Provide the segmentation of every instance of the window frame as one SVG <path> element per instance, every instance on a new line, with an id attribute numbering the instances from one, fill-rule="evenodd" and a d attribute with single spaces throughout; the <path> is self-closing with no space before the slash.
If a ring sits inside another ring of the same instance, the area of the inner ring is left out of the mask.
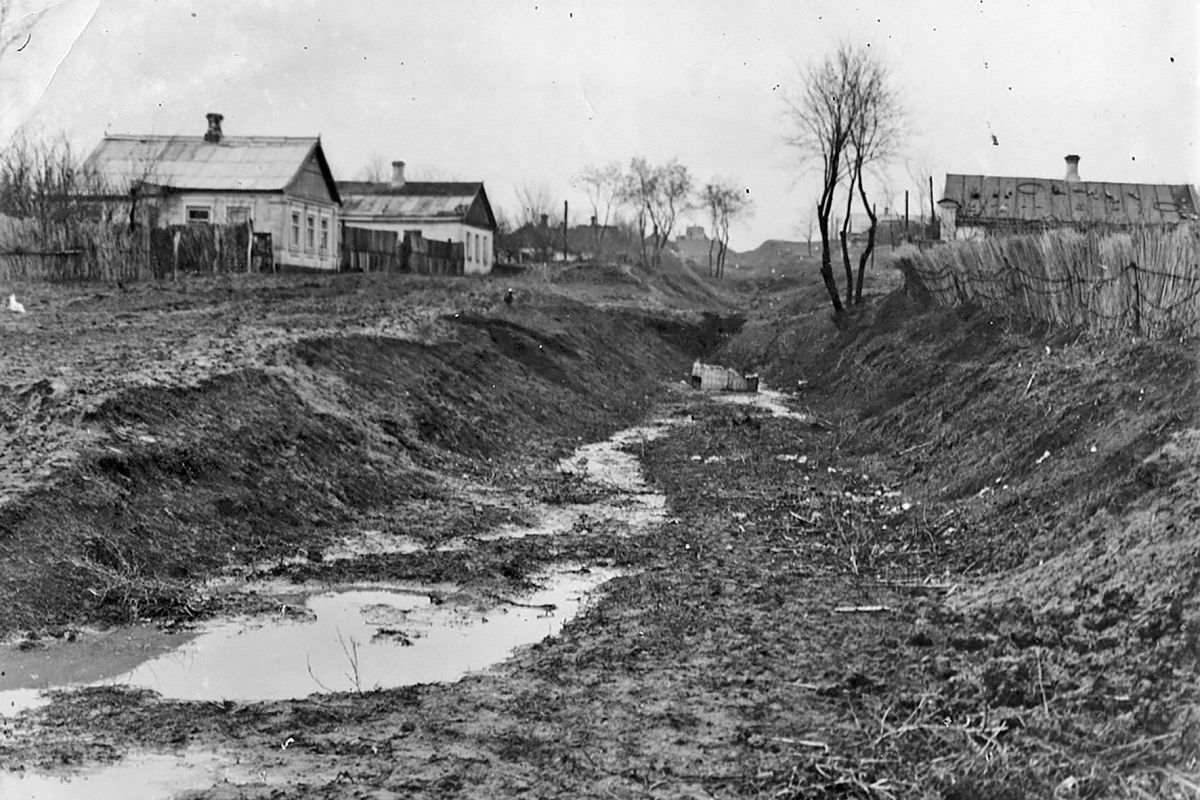
<path id="1" fill-rule="evenodd" d="M 319 219 L 318 248 L 319 255 L 325 256 L 329 254 L 330 250 L 330 219 L 328 215 L 322 214 Z"/>
<path id="2" fill-rule="evenodd" d="M 226 220 L 227 224 L 246 224 L 250 222 L 251 216 L 251 207 L 247 205 L 235 205 L 226 207 Z M 240 213 L 241 221 L 235 219 L 235 212 Z"/>
<path id="3" fill-rule="evenodd" d="M 213 209 L 211 205 L 194 205 L 190 204 L 185 206 L 185 219 L 188 224 L 212 224 Z M 195 212 L 203 212 L 203 218 L 193 217 Z"/>
<path id="4" fill-rule="evenodd" d="M 291 209 L 290 214 L 290 223 L 291 233 L 289 249 L 296 252 L 300 249 L 301 233 L 301 219 L 302 215 L 300 211 L 295 209 Z"/>
<path id="5" fill-rule="evenodd" d="M 312 253 L 316 251 L 316 214 L 312 212 L 307 212 L 305 222 L 305 253 Z"/>

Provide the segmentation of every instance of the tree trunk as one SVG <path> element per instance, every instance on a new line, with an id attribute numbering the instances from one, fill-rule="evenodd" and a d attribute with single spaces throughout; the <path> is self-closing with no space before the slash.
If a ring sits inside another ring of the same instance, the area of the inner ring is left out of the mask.
<path id="1" fill-rule="evenodd" d="M 865 268 L 874 250 L 877 225 L 877 217 L 874 209 L 868 201 L 860 172 L 857 181 L 861 201 L 870 219 L 867 245 L 860 256 L 855 293 L 855 304 L 862 304 L 862 290 L 864 279 Z"/>
<path id="2" fill-rule="evenodd" d="M 716 273 L 714 272 L 713 249 L 716 242 L 716 238 L 710 240 L 710 245 L 708 253 L 708 270 L 710 278 L 716 277 Z"/>
<path id="3" fill-rule="evenodd" d="M 833 276 L 832 261 L 832 254 L 829 236 L 829 207 L 818 206 L 818 225 L 822 240 L 821 269 L 821 275 L 835 312 L 839 314 L 844 311 L 836 283 Z"/>
<path id="4" fill-rule="evenodd" d="M 851 175 L 850 184 L 848 188 L 846 209 L 840 234 L 841 251 L 846 279 L 846 306 L 852 305 L 853 301 L 854 281 L 854 274 L 849 249 L 849 236 L 851 224 L 851 213 L 854 197 L 855 179 L 862 164 L 856 162 L 855 171 Z"/>

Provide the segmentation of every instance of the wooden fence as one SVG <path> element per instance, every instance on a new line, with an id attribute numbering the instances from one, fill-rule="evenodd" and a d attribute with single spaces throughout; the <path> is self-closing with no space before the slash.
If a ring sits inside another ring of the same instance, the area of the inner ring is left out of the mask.
<path id="1" fill-rule="evenodd" d="M 462 243 L 446 242 L 425 239 L 418 233 L 406 232 L 402 240 L 396 232 L 343 226 L 341 240 L 341 265 L 343 270 L 402 272 L 431 275 L 463 275 L 465 261 L 465 251 Z"/>
<path id="2" fill-rule="evenodd" d="M 940 305 L 974 303 L 994 307 L 1011 307 L 1056 326 L 1086 329 L 1103 333 L 1126 331 L 1154 337 L 1200 336 L 1200 226 L 1190 223 L 1172 227 L 1148 227 L 1122 231 L 1050 231 L 1037 235 L 999 237 L 951 243 L 931 248 L 904 247 L 897 251 L 897 266 L 904 272 L 908 286 Z"/>
<path id="3" fill-rule="evenodd" d="M 438 275 L 463 275 L 465 266 L 465 251 L 463 243 L 447 242 L 425 239 L 420 234 L 406 233 L 402 245 L 404 257 L 404 271 L 417 274 Z"/>

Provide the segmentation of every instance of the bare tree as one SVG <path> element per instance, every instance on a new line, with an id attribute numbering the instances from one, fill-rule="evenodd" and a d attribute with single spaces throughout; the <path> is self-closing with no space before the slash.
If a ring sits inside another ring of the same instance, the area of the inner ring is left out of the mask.
<path id="1" fill-rule="evenodd" d="M 804 69 L 801 74 L 803 89 L 799 96 L 785 95 L 785 111 L 790 127 L 785 142 L 799 149 L 803 159 L 819 161 L 821 169 L 821 193 L 816 206 L 817 222 L 822 241 L 821 262 L 821 275 L 835 312 L 842 313 L 843 307 L 833 273 L 830 240 L 830 222 L 836 191 L 845 171 L 844 160 L 853 114 L 854 93 L 851 85 L 859 69 L 860 56 L 848 45 L 843 44 L 837 51 L 820 62 Z"/>
<path id="2" fill-rule="evenodd" d="M 875 208 L 867 196 L 863 175 L 867 167 L 878 167 L 895 156 L 902 130 L 903 114 L 897 95 L 891 87 L 886 67 L 868 51 L 861 51 L 857 64 L 860 70 L 853 83 L 856 92 L 850 128 L 850 192 L 852 196 L 856 187 L 862 206 L 870 221 L 866 246 L 860 254 L 856 281 L 851 273 L 849 255 L 843 238 L 843 252 L 848 279 L 847 302 L 861 303 L 865 269 L 874 248 L 877 223 Z"/>
<path id="3" fill-rule="evenodd" d="M 687 168 L 674 159 L 661 166 L 651 165 L 644 157 L 636 157 L 631 160 L 630 169 L 624 182 L 623 195 L 632 206 L 636 202 L 639 227 L 645 242 L 645 223 L 650 223 L 652 252 L 648 260 L 643 243 L 643 262 L 650 265 L 661 265 L 662 252 L 668 243 L 679 215 L 690 209 L 693 180 Z"/>
<path id="4" fill-rule="evenodd" d="M 392 172 L 388 161 L 381 153 L 375 152 L 368 157 L 367 163 L 357 172 L 357 180 L 375 183 L 387 182 L 391 178 Z"/>
<path id="5" fill-rule="evenodd" d="M 519 210 L 517 218 L 531 235 L 542 260 L 549 260 L 553 245 L 554 232 L 561 221 L 555 213 L 551 190 L 547 184 L 526 182 L 515 188 Z"/>
<path id="6" fill-rule="evenodd" d="M 723 277 L 728 249 L 728 243 L 731 224 L 736 220 L 750 215 L 753 209 L 751 199 L 746 191 L 740 188 L 736 182 L 715 180 L 705 186 L 701 193 L 701 203 L 709 212 L 712 231 L 709 252 L 709 275 L 718 278 Z M 714 261 L 714 247 L 716 251 L 716 260 Z"/>
<path id="7" fill-rule="evenodd" d="M 928 207 L 930 213 L 930 220 L 934 215 L 933 202 L 930 190 L 931 179 L 934 175 L 934 166 L 933 159 L 927 153 L 923 152 L 905 160 L 905 168 L 908 176 L 917 188 L 917 205 L 920 210 L 918 217 L 921 221 L 925 221 L 925 211 Z"/>
<path id="8" fill-rule="evenodd" d="M 648 163 L 644 158 L 636 157 L 631 161 L 629 172 L 623 175 L 619 196 L 620 202 L 632 211 L 631 232 L 636 236 L 641 253 L 641 264 L 648 267 L 649 263 L 646 248 L 646 228 L 649 215 L 649 207 L 645 197 L 654 189 L 654 176 Z"/>
<path id="9" fill-rule="evenodd" d="M 807 252 L 810 257 L 812 254 L 812 241 L 815 224 L 816 226 L 817 214 L 814 206 L 801 213 L 800 217 L 800 221 L 796 228 L 798 234 L 803 235 L 807 244 Z"/>
<path id="10" fill-rule="evenodd" d="M 613 162 L 599 166 L 590 165 L 584 168 L 572 183 L 583 190 L 589 201 L 596 224 L 592 228 L 594 245 L 598 253 L 602 251 L 605 235 L 614 209 L 620 202 L 623 185 L 623 177 L 619 162 Z"/>
<path id="11" fill-rule="evenodd" d="M 548 185 L 544 183 L 525 182 L 515 188 L 516 197 L 519 209 L 517 218 L 524 224 L 528 223 L 537 224 L 541 220 L 543 215 L 550 216 L 553 212 L 552 194 Z"/>
<path id="12" fill-rule="evenodd" d="M 102 186 L 98 177 L 86 170 L 64 134 L 52 139 L 34 140 L 19 132 L 0 152 L 0 213 L 35 223 L 39 237 L 45 246 L 50 242 L 60 243 L 69 237 L 71 229 L 87 214 L 88 205 L 87 197 L 101 194 Z"/>
<path id="13" fill-rule="evenodd" d="M 867 48 L 843 44 L 832 54 L 801 72 L 803 90 L 799 96 L 787 96 L 785 110 L 790 127 L 785 141 L 799 149 L 804 159 L 817 161 L 822 169 L 821 195 L 816 205 L 818 227 L 822 238 L 821 275 L 835 312 L 840 313 L 844 308 L 833 272 L 830 239 L 830 218 L 838 189 L 843 179 L 847 180 L 847 212 L 842 224 L 842 251 L 847 283 L 846 304 L 861 298 L 861 278 L 864 261 L 860 261 L 859 281 L 855 281 L 848 250 L 849 218 L 856 191 L 871 220 L 868 251 L 872 245 L 876 221 L 863 184 L 863 174 L 868 166 L 885 162 L 893 154 L 899 135 L 902 116 L 896 96 L 889 86 L 887 70 Z"/>

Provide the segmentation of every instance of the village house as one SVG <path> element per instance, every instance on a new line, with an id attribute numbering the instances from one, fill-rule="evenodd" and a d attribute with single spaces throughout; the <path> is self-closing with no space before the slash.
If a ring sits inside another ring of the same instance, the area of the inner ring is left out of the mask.
<path id="1" fill-rule="evenodd" d="M 1184 184 L 1173 185 L 1116 183 L 1081 180 L 1078 169 L 1079 155 L 1068 155 L 1066 175 L 1060 179 L 999 177 L 978 175 L 947 174 L 943 197 L 938 204 L 941 239 L 945 241 L 1034 232 L 1055 228 L 1100 226 L 1110 228 L 1172 225 L 1197 218 L 1200 200 L 1194 187 Z"/>
<path id="2" fill-rule="evenodd" d="M 497 227 L 496 220 L 482 182 L 448 182 L 406 181 L 404 161 L 395 161 L 391 180 L 382 182 L 356 181 L 338 182 L 338 189 L 343 199 L 342 220 L 347 228 L 394 232 L 401 241 L 418 236 L 428 241 L 461 243 L 463 252 L 463 273 L 478 274 L 491 272 L 494 260 L 494 243 Z"/>
<path id="3" fill-rule="evenodd" d="M 221 129 L 222 114 L 209 113 L 207 131 L 201 136 L 105 136 L 86 160 L 84 168 L 99 179 L 110 194 L 127 196 L 135 207 L 137 221 L 155 228 L 189 224 L 250 224 L 257 242 L 268 248 L 277 267 L 337 270 L 340 196 L 318 137 L 226 136 Z"/>

